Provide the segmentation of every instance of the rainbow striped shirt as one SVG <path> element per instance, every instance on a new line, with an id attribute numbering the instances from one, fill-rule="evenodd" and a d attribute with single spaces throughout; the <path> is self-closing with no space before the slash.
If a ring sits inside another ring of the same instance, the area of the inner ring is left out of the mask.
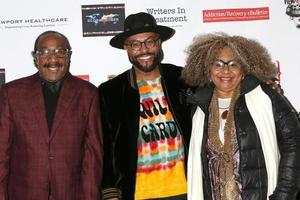
<path id="1" fill-rule="evenodd" d="M 170 197 L 187 193 L 186 179 L 184 169 L 184 148 L 182 138 L 171 113 L 161 85 L 161 76 L 153 80 L 144 80 L 138 81 L 138 84 L 140 96 L 140 119 L 138 143 L 138 159 L 136 177 L 135 200 L 144 199 Z"/>

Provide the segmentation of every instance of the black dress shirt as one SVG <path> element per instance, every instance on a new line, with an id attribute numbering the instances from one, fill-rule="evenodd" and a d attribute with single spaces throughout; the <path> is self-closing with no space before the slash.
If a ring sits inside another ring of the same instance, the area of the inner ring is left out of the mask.
<path id="1" fill-rule="evenodd" d="M 49 133 L 51 132 L 51 130 L 55 114 L 58 100 L 62 83 L 62 80 L 57 81 L 55 82 L 51 82 L 44 80 L 42 80 L 42 87 L 45 105 L 46 111 L 46 115 Z"/>

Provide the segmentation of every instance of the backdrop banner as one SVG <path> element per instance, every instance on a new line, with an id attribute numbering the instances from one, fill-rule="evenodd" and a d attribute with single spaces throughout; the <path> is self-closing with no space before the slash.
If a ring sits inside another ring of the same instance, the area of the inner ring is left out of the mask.
<path id="1" fill-rule="evenodd" d="M 3 0 L 0 9 L 0 36 L 1 40 L 0 55 L 0 66 L 1 70 L 0 77 L 0 84 L 32 74 L 36 71 L 31 54 L 36 37 L 41 33 L 48 30 L 53 30 L 61 32 L 69 38 L 73 52 L 70 72 L 98 86 L 99 84 L 131 67 L 125 51 L 111 47 L 108 42 L 112 37 L 122 31 L 125 17 L 135 12 L 147 12 L 153 15 L 159 24 L 172 27 L 176 30 L 175 36 L 163 44 L 164 54 L 164 62 L 184 66 L 186 57 L 185 50 L 191 43 L 194 36 L 202 33 L 221 32 L 240 35 L 255 39 L 263 44 L 269 51 L 278 68 L 278 78 L 286 95 L 298 111 L 300 107 L 300 94 L 297 89 L 300 71 L 300 63 L 297 59 L 299 54 L 300 38 L 300 0 L 281 0 L 277 1 L 259 0 L 245 0 L 241 1 L 231 0 L 221 0 L 215 1 L 205 0 L 201 1 L 193 0 L 184 1 L 180 0 L 167 0 L 163 1 L 157 0 L 106 0 L 102 1 L 88 0 L 61 1 L 61 0 L 44 1 L 30 0 L 25 1 L 9 0 Z"/>

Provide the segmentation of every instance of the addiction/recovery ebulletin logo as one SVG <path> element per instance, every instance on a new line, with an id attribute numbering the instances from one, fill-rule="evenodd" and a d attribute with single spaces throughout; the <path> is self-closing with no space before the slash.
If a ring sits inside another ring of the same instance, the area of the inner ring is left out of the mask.
<path id="1" fill-rule="evenodd" d="M 219 22 L 223 22 L 244 21 L 265 20 L 270 20 L 269 13 L 269 8 L 267 7 L 258 7 L 254 8 L 245 8 L 223 9 L 203 10 L 203 23 Z"/>
<path id="2" fill-rule="evenodd" d="M 285 4 L 287 4 L 286 13 L 289 17 L 290 15 L 291 20 L 293 20 L 296 25 L 297 28 L 300 28 L 300 0 L 285 0 Z"/>
<path id="3" fill-rule="evenodd" d="M 82 15 L 83 35 L 84 37 L 95 36 L 104 36 L 115 35 L 122 32 L 123 30 L 123 23 L 125 19 L 125 5 L 123 4 L 105 4 L 101 5 L 82 5 Z"/>
<path id="4" fill-rule="evenodd" d="M 4 68 L 0 68 L 0 86 L 4 84 L 5 82 L 5 69 Z"/>

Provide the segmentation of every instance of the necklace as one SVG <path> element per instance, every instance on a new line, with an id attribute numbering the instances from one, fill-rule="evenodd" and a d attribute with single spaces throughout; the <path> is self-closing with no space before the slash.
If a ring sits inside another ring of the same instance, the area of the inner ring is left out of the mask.
<path id="1" fill-rule="evenodd" d="M 223 120 L 227 119 L 228 111 L 229 110 L 226 110 L 221 113 L 221 117 Z"/>
<path id="2" fill-rule="evenodd" d="M 227 119 L 228 112 L 229 106 L 227 107 L 219 107 L 220 110 L 225 110 L 221 113 L 221 117 L 223 120 Z"/>
<path id="3" fill-rule="evenodd" d="M 220 116 L 220 117 L 222 120 L 226 120 L 227 118 L 230 105 L 230 103 L 231 99 L 229 98 L 224 99 L 220 98 L 218 98 L 218 105 Z"/>

